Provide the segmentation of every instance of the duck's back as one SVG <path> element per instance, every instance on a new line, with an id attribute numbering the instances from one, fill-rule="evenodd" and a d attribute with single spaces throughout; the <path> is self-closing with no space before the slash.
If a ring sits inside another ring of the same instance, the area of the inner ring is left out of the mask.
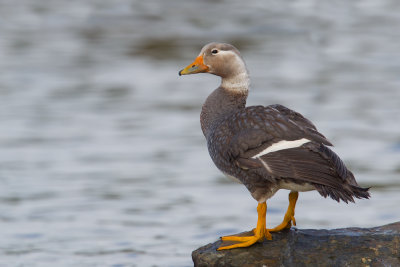
<path id="1" fill-rule="evenodd" d="M 319 133 L 314 125 L 300 114 L 281 105 L 272 105 L 268 106 L 252 106 L 237 110 L 219 120 L 212 128 L 211 134 L 207 137 L 208 145 L 212 158 L 224 158 L 231 157 L 235 158 L 239 156 L 250 157 L 256 155 L 274 144 L 287 141 L 288 142 L 305 139 L 327 145 L 332 145 L 323 135 Z"/>
<path id="2" fill-rule="evenodd" d="M 256 199 L 261 195 L 267 194 L 268 190 L 276 190 L 280 188 L 292 189 L 290 188 L 309 190 L 316 189 L 324 196 L 330 196 L 336 200 L 353 201 L 353 197 L 363 197 L 363 191 L 353 189 L 358 186 L 353 175 L 335 153 L 326 146 L 332 145 L 316 128 L 311 122 L 300 114 L 281 105 L 253 106 L 240 109 L 222 118 L 214 125 L 207 138 L 209 152 L 215 164 L 222 172 L 239 180 L 247 187 Z"/>

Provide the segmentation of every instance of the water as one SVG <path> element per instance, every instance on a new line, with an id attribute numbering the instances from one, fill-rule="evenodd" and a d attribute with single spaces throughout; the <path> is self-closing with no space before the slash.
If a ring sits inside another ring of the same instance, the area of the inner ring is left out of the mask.
<path id="1" fill-rule="evenodd" d="M 290 2 L 236 1 L 47 1 L 8 1 L 0 2 L 0 229 L 0 266 L 191 266 L 191 251 L 224 235 L 251 229 L 256 224 L 256 203 L 243 186 L 232 183 L 221 175 L 211 162 L 199 124 L 200 107 L 205 98 L 218 84 L 218 78 L 210 75 L 177 76 L 178 71 L 193 60 L 203 45 L 211 41 L 231 42 L 241 50 L 252 76 L 252 90 L 248 101 L 249 105 L 281 103 L 304 114 L 335 144 L 335 148 L 363 186 L 371 186 L 372 199 L 347 205 L 324 199 L 314 192 L 300 194 L 296 216 L 299 228 L 332 228 L 353 226 L 366 227 L 399 221 L 400 181 L 400 55 L 398 51 L 400 18 L 398 1 L 294 1 Z M 267 224 L 271 226 L 280 223 L 287 204 L 287 192 L 281 190 L 269 203 Z"/>

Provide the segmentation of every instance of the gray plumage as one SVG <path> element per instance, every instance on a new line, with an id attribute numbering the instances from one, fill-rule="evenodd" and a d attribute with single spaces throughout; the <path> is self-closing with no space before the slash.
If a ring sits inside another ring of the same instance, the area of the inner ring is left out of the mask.
<path id="1" fill-rule="evenodd" d="M 221 86 L 212 92 L 204 104 L 201 113 L 201 127 L 206 138 L 209 152 L 214 163 L 222 172 L 237 179 L 245 185 L 255 199 L 260 202 L 272 197 L 275 192 L 281 188 L 288 189 L 294 188 L 298 191 L 316 190 L 324 197 L 328 196 L 337 201 L 354 202 L 354 198 L 369 198 L 368 188 L 359 187 L 353 175 L 338 156 L 328 146 L 332 145 L 316 128 L 311 122 L 300 114 L 281 105 L 245 107 L 248 93 L 249 82 L 248 75 L 245 65 L 237 49 L 227 44 L 212 43 L 205 46 L 200 53 L 208 72 L 220 76 L 222 80 Z M 261 152 L 282 141 L 295 141 L 306 140 L 298 146 L 280 149 L 263 154 Z"/>

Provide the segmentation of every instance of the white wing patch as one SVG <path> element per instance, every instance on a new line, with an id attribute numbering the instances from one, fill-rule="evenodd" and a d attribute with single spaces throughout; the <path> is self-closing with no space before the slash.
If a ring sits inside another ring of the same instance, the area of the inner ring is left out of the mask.
<path id="1" fill-rule="evenodd" d="M 290 141 L 283 140 L 273 144 L 251 158 L 258 158 L 269 153 L 270 153 L 286 149 L 298 147 L 306 143 L 310 142 L 310 140 L 305 138 L 302 138 L 302 139 Z"/>

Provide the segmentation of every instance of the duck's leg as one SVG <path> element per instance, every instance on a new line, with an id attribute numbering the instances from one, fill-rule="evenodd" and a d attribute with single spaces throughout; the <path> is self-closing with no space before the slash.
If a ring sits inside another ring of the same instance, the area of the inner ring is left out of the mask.
<path id="1" fill-rule="evenodd" d="M 266 229 L 270 232 L 277 232 L 282 230 L 286 228 L 290 228 L 292 226 L 292 222 L 294 226 L 296 225 L 296 221 L 294 216 L 295 214 L 295 208 L 298 197 L 298 192 L 294 191 L 291 191 L 289 195 L 289 205 L 286 212 L 283 220 L 281 224 L 271 229 Z"/>
<path id="2" fill-rule="evenodd" d="M 262 242 L 265 239 L 263 238 L 272 239 L 271 236 L 266 228 L 266 213 L 267 207 L 266 202 L 262 202 L 264 203 L 259 203 L 257 208 L 258 216 L 257 226 L 256 227 L 253 231 L 254 235 L 252 236 L 227 236 L 221 237 L 222 241 L 237 241 L 238 243 L 232 245 L 224 246 L 219 247 L 218 250 L 223 250 L 241 247 L 246 247 L 250 246 L 258 241 Z"/>

